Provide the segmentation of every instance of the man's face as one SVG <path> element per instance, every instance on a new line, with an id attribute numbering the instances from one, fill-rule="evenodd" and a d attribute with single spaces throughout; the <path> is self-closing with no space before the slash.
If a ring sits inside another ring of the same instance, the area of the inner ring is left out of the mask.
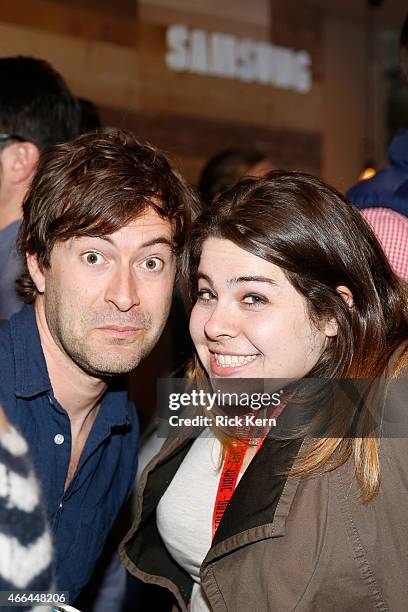
<path id="1" fill-rule="evenodd" d="M 88 373 L 99 376 L 106 376 L 128 372 L 134 369 L 156 344 L 164 328 L 170 308 L 175 274 L 175 256 L 172 250 L 172 228 L 170 222 L 161 218 L 153 209 L 149 208 L 139 217 L 118 231 L 104 237 L 80 237 L 57 243 L 51 252 L 50 267 L 42 271 L 43 291 L 37 298 L 38 306 L 44 308 L 47 325 L 56 344 L 77 364 Z"/>

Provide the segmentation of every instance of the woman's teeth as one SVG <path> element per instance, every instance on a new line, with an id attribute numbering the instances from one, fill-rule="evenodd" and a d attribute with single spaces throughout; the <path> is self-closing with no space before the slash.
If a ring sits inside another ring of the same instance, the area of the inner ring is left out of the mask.
<path id="1" fill-rule="evenodd" d="M 257 355 L 249 355 L 245 356 L 241 355 L 240 356 L 234 355 L 223 355 L 214 353 L 214 357 L 217 364 L 222 367 L 231 367 L 244 365 L 251 362 L 256 359 Z"/>

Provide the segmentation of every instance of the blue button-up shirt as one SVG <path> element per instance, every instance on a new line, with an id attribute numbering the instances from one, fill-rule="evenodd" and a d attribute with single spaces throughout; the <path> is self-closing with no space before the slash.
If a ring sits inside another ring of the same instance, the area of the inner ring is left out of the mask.
<path id="1" fill-rule="evenodd" d="M 13 314 L 21 309 L 23 303 L 16 293 L 16 279 L 23 271 L 23 266 L 21 258 L 17 251 L 16 244 L 17 235 L 21 222 L 17 220 L 0 230 L 0 319 L 8 319 Z"/>
<path id="2" fill-rule="evenodd" d="M 9 320 L 0 322 L 0 401 L 9 419 L 23 434 L 29 445 L 36 472 L 41 482 L 49 520 L 54 534 L 56 553 L 57 586 L 59 590 L 69 591 L 70 601 L 74 600 L 90 578 L 107 536 L 123 503 L 130 493 L 134 482 L 137 465 L 138 436 L 139 430 L 136 410 L 127 397 L 127 393 L 116 383 L 103 397 L 100 408 L 82 454 L 75 474 L 68 488 L 64 491 L 71 451 L 71 429 L 68 414 L 54 397 L 36 323 L 34 307 L 26 306 Z"/>

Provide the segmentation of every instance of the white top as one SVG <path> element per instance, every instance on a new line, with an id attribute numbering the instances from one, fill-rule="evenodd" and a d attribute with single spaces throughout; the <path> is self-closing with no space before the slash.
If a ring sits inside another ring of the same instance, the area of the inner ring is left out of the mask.
<path id="1" fill-rule="evenodd" d="M 193 590 L 190 603 L 190 612 L 209 612 L 210 610 L 200 585 L 199 569 L 211 546 L 212 538 L 212 519 L 214 506 L 221 474 L 220 463 L 221 444 L 207 427 L 192 445 L 157 507 L 157 527 L 166 547 L 176 562 L 188 572 L 194 581 Z"/>

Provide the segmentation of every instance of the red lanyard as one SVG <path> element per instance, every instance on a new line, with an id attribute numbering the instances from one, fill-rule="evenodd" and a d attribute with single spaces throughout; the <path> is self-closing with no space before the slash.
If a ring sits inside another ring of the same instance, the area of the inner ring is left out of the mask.
<path id="1" fill-rule="evenodd" d="M 212 521 L 212 535 L 213 539 L 224 513 L 231 499 L 236 487 L 241 467 L 246 453 L 250 444 L 250 438 L 241 439 L 239 443 L 229 448 L 226 454 L 215 500 Z M 272 417 L 278 417 L 282 411 L 287 402 L 286 401 L 281 403 L 273 413 Z M 259 440 L 256 449 L 256 453 L 259 451 L 266 437 L 266 432 Z"/>
<path id="2" fill-rule="evenodd" d="M 239 474 L 245 455 L 250 444 L 250 439 L 242 439 L 237 445 L 228 449 L 224 462 L 221 477 L 219 483 L 213 512 L 212 523 L 212 536 L 213 538 L 236 487 Z M 265 434 L 259 441 L 255 451 L 258 452 L 264 441 Z"/>

